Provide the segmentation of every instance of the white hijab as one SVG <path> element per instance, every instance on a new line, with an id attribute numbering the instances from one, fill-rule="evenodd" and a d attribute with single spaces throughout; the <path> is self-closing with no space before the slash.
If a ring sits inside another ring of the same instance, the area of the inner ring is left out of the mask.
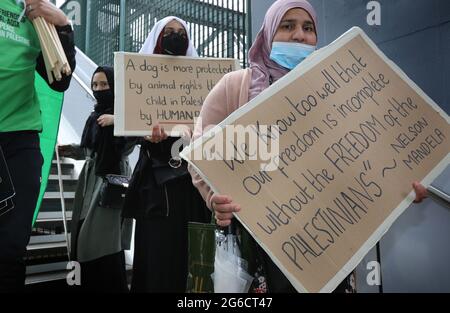
<path id="1" fill-rule="evenodd" d="M 153 27 L 147 38 L 144 43 L 139 53 L 146 54 L 153 54 L 158 38 L 160 34 L 163 30 L 166 25 L 173 20 L 175 20 L 182 24 L 185 29 L 186 30 L 189 42 L 187 51 L 185 56 L 194 57 L 198 57 L 198 54 L 192 42 L 189 37 L 189 30 L 186 22 L 179 18 L 174 16 L 168 16 L 158 21 Z"/>

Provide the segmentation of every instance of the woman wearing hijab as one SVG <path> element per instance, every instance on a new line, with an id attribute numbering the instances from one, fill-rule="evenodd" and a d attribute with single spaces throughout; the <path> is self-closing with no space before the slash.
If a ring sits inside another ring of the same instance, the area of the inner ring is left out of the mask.
<path id="1" fill-rule="evenodd" d="M 263 25 L 256 38 L 249 52 L 250 68 L 230 73 L 224 76 L 206 98 L 201 111 L 199 121 L 194 130 L 193 139 L 200 137 L 203 133 L 204 129 L 220 123 L 235 110 L 244 105 L 286 74 L 301 62 L 316 49 L 318 24 L 315 10 L 306 0 L 278 0 L 269 9 L 266 14 Z M 249 271 L 256 278 L 251 291 L 258 292 L 294 292 L 295 290 L 289 282 L 269 257 L 256 243 L 237 221 L 233 219 L 233 225 L 235 225 L 246 243 L 242 253 L 248 255 Z M 211 189 L 192 167 L 189 167 L 193 182 L 204 198 L 208 207 L 215 212 L 215 217 L 218 225 L 224 227 L 231 224 L 233 217 L 233 213 L 241 210 L 240 205 L 234 202 L 230 196 L 214 194 Z M 335 291 L 340 292 L 355 292 L 355 287 L 354 275 L 350 275 Z"/>
<path id="2" fill-rule="evenodd" d="M 133 174 L 125 200 L 124 211 L 124 216 L 136 218 L 134 259 L 131 292 L 185 292 L 187 279 L 188 255 L 188 236 L 187 227 L 188 221 L 208 222 L 211 217 L 199 193 L 192 184 L 186 162 L 172 159 L 171 154 L 172 145 L 180 138 L 169 137 L 165 132 L 163 127 L 155 126 L 152 131 L 152 136 L 142 139 L 139 159 Z M 146 54 L 159 54 L 175 56 L 199 57 L 189 37 L 186 22 L 174 16 L 169 16 L 156 23 L 145 42 L 140 52 Z"/>
<path id="3" fill-rule="evenodd" d="M 129 142 L 122 138 L 113 136 L 114 115 L 114 70 L 110 67 L 104 66 L 97 68 L 93 75 L 91 86 L 95 98 L 97 102 L 92 113 L 88 118 L 84 128 L 80 146 L 63 146 L 59 149 L 62 155 L 81 159 L 85 156 L 86 160 L 80 174 L 74 200 L 71 229 L 71 259 L 81 263 L 81 288 L 86 291 L 117 292 L 128 292 L 126 274 L 124 250 L 129 249 L 132 227 L 132 220 L 121 218 L 121 208 L 106 207 L 101 204 L 102 191 L 106 183 L 104 176 L 111 174 L 131 176 L 131 169 L 128 163 L 128 155 L 133 151 L 133 142 Z"/>

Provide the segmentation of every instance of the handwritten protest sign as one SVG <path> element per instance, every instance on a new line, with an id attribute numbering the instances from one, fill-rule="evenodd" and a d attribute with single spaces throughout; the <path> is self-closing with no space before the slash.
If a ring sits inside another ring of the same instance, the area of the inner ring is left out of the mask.
<path id="1" fill-rule="evenodd" d="M 213 189 L 216 193 L 230 195 L 243 209 L 235 215 L 271 257 L 299 292 L 331 292 L 350 273 L 414 199 L 411 183 L 417 179 L 427 186 L 449 164 L 450 138 L 449 117 L 376 47 L 361 29 L 353 28 L 330 45 L 316 52 L 291 72 L 185 149 L 182 154 Z M 269 162 L 250 159 L 256 150 L 250 150 L 251 143 L 229 145 L 233 151 L 234 159 L 211 158 L 220 147 L 228 144 L 225 132 L 233 125 L 241 125 L 250 139 L 252 131 L 260 140 L 258 144 L 278 141 L 279 148 L 272 156 Z M 274 125 L 264 131 L 262 125 Z M 266 170 L 268 163 L 272 166 L 271 170 Z"/>
<path id="2" fill-rule="evenodd" d="M 209 92 L 220 79 L 227 73 L 240 68 L 237 60 L 224 58 L 220 59 L 206 58 L 176 57 L 161 55 L 146 55 L 133 53 L 117 52 L 115 56 L 115 119 L 114 134 L 118 136 L 151 135 L 152 126 L 159 124 L 169 133 L 177 125 L 183 125 L 193 128 L 194 118 L 198 116 L 204 100 Z"/>

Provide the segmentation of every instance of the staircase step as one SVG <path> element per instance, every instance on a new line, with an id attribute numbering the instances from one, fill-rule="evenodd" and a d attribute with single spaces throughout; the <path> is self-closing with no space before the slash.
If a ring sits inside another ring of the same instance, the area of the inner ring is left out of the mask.
<path id="1" fill-rule="evenodd" d="M 68 260 L 68 251 L 66 245 L 55 243 L 57 244 L 49 244 L 45 245 L 43 244 L 35 246 L 39 249 L 33 250 L 27 250 L 26 255 L 24 259 L 25 264 L 28 266 L 42 265 L 66 261 Z"/>
<path id="2" fill-rule="evenodd" d="M 50 249 L 66 247 L 67 246 L 65 234 L 57 234 L 53 235 L 48 235 L 34 236 L 30 237 L 30 241 L 27 247 L 27 251 L 38 250 Z M 69 236 L 70 238 L 70 233 Z"/>
<path id="3" fill-rule="evenodd" d="M 26 272 L 27 274 L 25 284 L 29 285 L 47 282 L 58 280 L 65 280 L 69 272 L 66 268 L 67 266 L 67 262 L 57 262 L 55 263 L 50 263 L 37 265 L 27 266 Z"/>
<path id="4" fill-rule="evenodd" d="M 73 159 L 67 158 L 60 158 L 60 164 L 63 165 L 73 165 Z M 56 157 L 55 156 L 52 160 L 52 164 L 55 164 L 56 166 L 57 162 Z"/>
<path id="5" fill-rule="evenodd" d="M 78 180 L 63 180 L 63 189 L 65 192 L 76 191 L 77 183 L 78 185 Z M 58 180 L 49 180 L 48 183 L 47 187 L 46 192 L 58 192 L 60 191 L 59 182 Z"/>
<path id="6" fill-rule="evenodd" d="M 64 223 L 62 219 L 60 220 L 56 219 L 52 219 L 52 215 L 49 219 L 44 218 L 40 220 L 38 218 L 33 226 L 32 231 L 32 237 L 38 236 L 42 236 L 57 235 L 64 234 Z M 67 230 L 70 231 L 71 227 L 71 219 L 67 219 L 66 222 L 67 226 Z"/>
<path id="7" fill-rule="evenodd" d="M 66 278 L 69 272 L 67 271 L 60 271 L 58 272 L 54 272 L 46 273 L 31 275 L 27 275 L 25 282 L 25 285 L 30 286 L 28 285 L 33 285 L 43 283 L 51 282 L 61 280 L 66 280 Z M 41 290 L 42 292 L 42 289 L 38 289 Z"/>
<path id="8" fill-rule="evenodd" d="M 50 191 L 44 193 L 44 199 L 60 199 L 60 192 L 58 191 Z M 70 191 L 66 191 L 63 193 L 64 199 L 74 199 L 75 197 L 75 192 Z"/>
<path id="9" fill-rule="evenodd" d="M 57 211 L 61 212 L 61 201 L 59 197 L 58 198 L 44 199 L 43 198 L 42 204 L 40 210 L 40 212 L 52 212 Z M 65 207 L 67 212 L 72 210 L 74 199 L 68 198 L 66 198 L 64 202 L 65 202 Z"/>
<path id="10" fill-rule="evenodd" d="M 66 270 L 68 262 L 69 261 L 64 261 L 66 262 L 60 262 L 43 264 L 28 266 L 26 268 L 26 273 L 30 275 L 38 274 L 42 273 L 46 273 L 54 271 L 68 271 Z"/>
<path id="11" fill-rule="evenodd" d="M 62 221 L 63 219 L 63 215 L 61 211 L 54 211 L 52 212 L 40 212 L 38 215 L 36 222 L 49 222 Z M 71 220 L 72 218 L 72 213 L 71 211 L 67 211 L 66 214 L 66 220 Z"/>
<path id="12" fill-rule="evenodd" d="M 78 182 L 78 178 L 75 174 L 75 167 L 73 160 L 60 158 L 61 173 L 61 177 L 58 177 L 58 169 L 56 159 L 52 160 L 51 168 L 47 188 L 42 201 L 41 208 L 32 232 L 24 261 L 27 266 L 27 275 L 26 280 L 27 290 L 45 290 L 46 287 L 52 290 L 63 290 L 67 285 L 65 280 L 69 272 L 66 268 L 68 262 L 66 237 L 64 233 L 64 228 L 63 217 L 61 207 L 61 195 L 59 187 L 59 179 L 63 179 L 63 185 L 64 191 L 63 196 L 66 209 L 66 217 L 68 230 L 70 230 L 72 215 L 71 210 L 74 202 L 76 186 Z"/>
<path id="13" fill-rule="evenodd" d="M 64 181 L 72 181 L 74 180 L 76 181 L 79 180 L 71 175 L 61 175 L 61 179 Z M 58 180 L 58 175 L 56 174 L 51 174 L 48 179 L 51 180 L 59 181 Z"/>
<path id="14" fill-rule="evenodd" d="M 61 163 L 60 162 L 62 175 L 72 175 L 74 170 L 74 164 L 72 163 Z M 55 160 L 53 160 L 52 163 L 50 171 L 51 176 L 52 175 L 57 175 L 58 173 L 57 164 Z"/>
<path id="15" fill-rule="evenodd" d="M 29 251 L 34 250 L 41 250 L 59 248 L 65 247 L 67 246 L 65 241 L 63 242 L 58 242 L 50 243 L 52 242 L 47 243 L 35 244 L 27 246 L 27 250 Z M 47 235 L 50 236 L 54 236 L 52 235 Z"/>

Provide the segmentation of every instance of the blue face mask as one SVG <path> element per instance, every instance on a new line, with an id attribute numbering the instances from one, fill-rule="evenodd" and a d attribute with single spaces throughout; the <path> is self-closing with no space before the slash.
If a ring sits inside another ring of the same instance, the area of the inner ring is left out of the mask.
<path id="1" fill-rule="evenodd" d="M 290 70 L 294 68 L 304 60 L 309 55 L 316 50 L 316 46 L 309 45 L 305 44 L 290 42 L 273 42 L 270 57 L 270 59 L 274 61 L 278 64 Z"/>

